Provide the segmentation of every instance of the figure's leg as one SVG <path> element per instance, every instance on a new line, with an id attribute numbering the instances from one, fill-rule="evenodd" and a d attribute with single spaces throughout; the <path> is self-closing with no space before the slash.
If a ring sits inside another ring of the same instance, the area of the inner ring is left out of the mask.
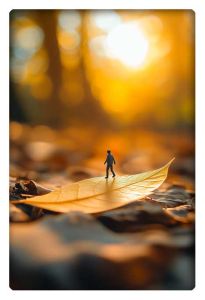
<path id="1" fill-rule="evenodd" d="M 110 168 L 113 175 L 114 178 L 115 176 L 115 172 L 114 174 L 113 166 L 110 167 Z"/>
<path id="2" fill-rule="evenodd" d="M 104 178 L 108 178 L 109 172 L 109 166 L 107 164 L 106 169 L 106 177 Z"/>

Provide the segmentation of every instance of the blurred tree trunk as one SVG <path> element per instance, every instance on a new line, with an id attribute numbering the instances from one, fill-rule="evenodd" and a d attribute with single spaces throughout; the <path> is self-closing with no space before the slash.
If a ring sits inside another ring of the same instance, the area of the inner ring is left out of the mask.
<path id="1" fill-rule="evenodd" d="M 81 11 L 81 25 L 80 29 L 81 43 L 81 58 L 79 68 L 79 72 L 81 73 L 82 79 L 82 83 L 84 91 L 85 96 L 84 101 L 84 103 L 82 107 L 82 111 L 84 115 L 84 118 L 88 120 L 92 125 L 92 122 L 96 126 L 100 128 L 103 128 L 111 126 L 111 121 L 107 114 L 104 111 L 99 101 L 93 96 L 90 85 L 89 81 L 86 75 L 86 69 L 84 52 L 87 51 L 88 43 L 87 37 L 86 22 L 87 22 L 86 17 L 87 11 Z M 85 109 L 88 108 L 89 106 L 89 109 Z"/>
<path id="2" fill-rule="evenodd" d="M 47 116 L 49 125 L 55 127 L 59 127 L 61 124 L 60 112 L 61 114 L 62 105 L 59 97 L 59 93 L 61 88 L 62 80 L 62 67 L 60 58 L 60 54 L 59 47 L 57 39 L 57 10 L 42 10 L 39 14 L 39 10 L 35 16 L 36 21 L 44 32 L 44 45 L 48 56 L 49 62 L 47 73 L 51 81 L 52 85 L 52 90 L 49 104 L 47 108 Z"/>

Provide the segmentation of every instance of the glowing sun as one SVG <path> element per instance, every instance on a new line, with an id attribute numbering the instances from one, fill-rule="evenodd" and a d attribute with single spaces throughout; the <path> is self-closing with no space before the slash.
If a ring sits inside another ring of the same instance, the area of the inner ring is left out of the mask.
<path id="1" fill-rule="evenodd" d="M 130 22 L 122 24 L 117 26 L 112 30 L 109 33 L 106 40 L 107 56 L 118 60 L 128 67 L 135 68 L 142 66 L 147 56 L 149 48 L 149 41 L 137 23 L 138 22 Z"/>

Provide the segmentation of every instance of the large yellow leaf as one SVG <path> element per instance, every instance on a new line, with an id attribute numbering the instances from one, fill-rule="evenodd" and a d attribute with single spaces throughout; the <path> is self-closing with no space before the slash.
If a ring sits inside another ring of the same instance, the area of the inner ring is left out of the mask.
<path id="1" fill-rule="evenodd" d="M 12 201 L 12 203 L 23 203 L 38 207 L 57 212 L 61 212 L 63 213 L 73 211 L 81 211 L 87 213 L 96 213 L 116 208 L 140 199 L 148 195 L 162 184 L 167 177 L 168 169 L 174 159 L 173 159 L 160 169 L 134 175 L 117 176 L 117 177 L 107 180 L 103 177 L 97 177 L 84 180 L 66 185 L 46 195 L 33 197 L 25 200 Z"/>

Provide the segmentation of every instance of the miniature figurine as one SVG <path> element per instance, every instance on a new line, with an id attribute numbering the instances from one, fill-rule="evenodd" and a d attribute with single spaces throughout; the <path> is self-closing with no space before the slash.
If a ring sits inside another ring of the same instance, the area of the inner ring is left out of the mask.
<path id="1" fill-rule="evenodd" d="M 109 169 L 110 169 L 113 175 L 112 177 L 115 177 L 115 174 L 113 170 L 113 162 L 114 164 L 116 163 L 114 158 L 113 155 L 112 155 L 110 150 L 107 150 L 107 157 L 104 163 L 105 165 L 107 162 L 106 171 L 106 178 L 105 176 L 106 180 L 109 176 Z"/>

